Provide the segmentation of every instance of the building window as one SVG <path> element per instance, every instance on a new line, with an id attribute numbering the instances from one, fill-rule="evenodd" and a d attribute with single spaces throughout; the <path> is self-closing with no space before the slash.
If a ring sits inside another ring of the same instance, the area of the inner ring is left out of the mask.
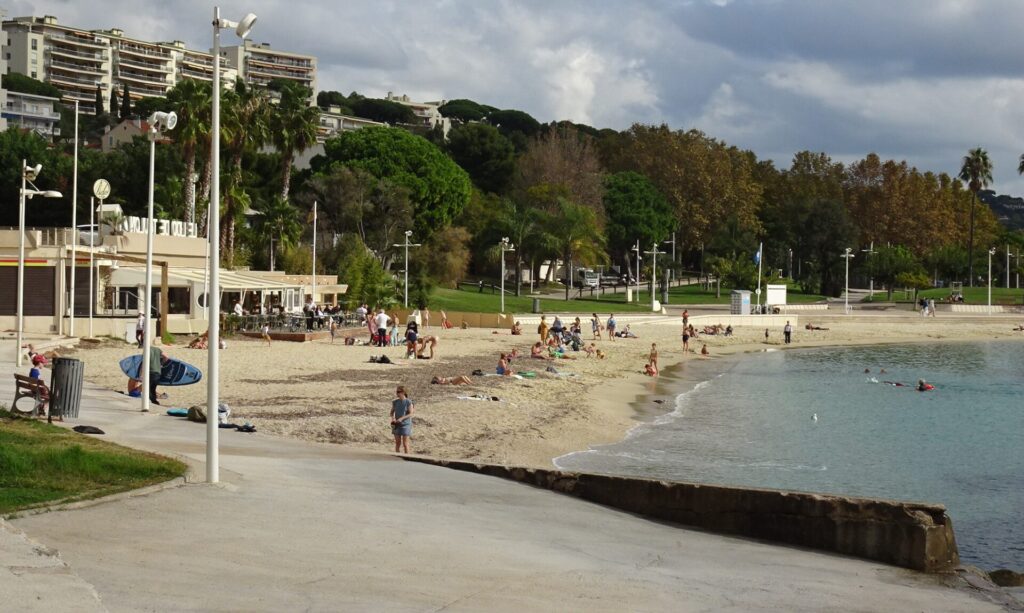
<path id="1" fill-rule="evenodd" d="M 35 78 L 39 78 L 37 77 L 37 73 L 36 71 L 32 71 L 31 73 L 31 77 L 35 79 Z"/>
<path id="2" fill-rule="evenodd" d="M 37 39 L 32 39 L 31 42 L 31 49 L 33 50 L 37 50 Z"/>

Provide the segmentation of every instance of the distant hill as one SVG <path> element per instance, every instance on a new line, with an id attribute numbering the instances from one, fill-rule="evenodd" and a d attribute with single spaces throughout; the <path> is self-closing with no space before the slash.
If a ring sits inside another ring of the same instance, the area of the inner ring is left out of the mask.
<path id="1" fill-rule="evenodd" d="M 981 190 L 978 194 L 979 199 L 989 206 L 998 219 L 1009 229 L 1014 230 L 1019 230 L 1024 229 L 1024 198 L 1005 195 L 997 195 L 993 190 Z"/>

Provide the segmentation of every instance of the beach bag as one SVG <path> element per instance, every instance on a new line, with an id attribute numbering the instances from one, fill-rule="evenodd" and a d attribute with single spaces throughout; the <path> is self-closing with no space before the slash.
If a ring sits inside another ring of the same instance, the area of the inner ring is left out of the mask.
<path id="1" fill-rule="evenodd" d="M 197 406 L 193 406 L 188 409 L 187 420 L 198 423 L 206 423 L 206 416 L 204 411 L 201 407 Z"/>

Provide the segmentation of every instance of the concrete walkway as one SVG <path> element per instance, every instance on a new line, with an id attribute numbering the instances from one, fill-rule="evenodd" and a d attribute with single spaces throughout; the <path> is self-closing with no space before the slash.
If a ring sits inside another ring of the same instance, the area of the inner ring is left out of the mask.
<path id="1" fill-rule="evenodd" d="M 928 576 L 864 561 L 686 530 L 523 485 L 367 453 L 261 435 L 222 431 L 222 484 L 187 484 L 139 496 L 123 496 L 85 508 L 40 514 L 12 520 L 0 533 L 0 609 L 25 611 L 106 610 L 213 611 L 376 610 L 413 611 L 699 611 L 714 610 L 975 611 L 1002 610 L 979 592 L 963 588 L 959 578 Z M 142 415 L 124 396 L 87 386 L 79 423 L 100 426 L 110 441 L 186 457 L 202 476 L 206 427 L 156 413 Z M 12 385 L 0 385 L 0 403 L 9 403 Z M 13 365 L 0 363 L 0 378 L 10 381 Z"/>

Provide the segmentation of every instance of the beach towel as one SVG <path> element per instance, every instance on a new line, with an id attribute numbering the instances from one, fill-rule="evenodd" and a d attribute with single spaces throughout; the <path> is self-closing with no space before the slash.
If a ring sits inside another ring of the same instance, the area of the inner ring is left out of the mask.
<path id="1" fill-rule="evenodd" d="M 457 396 L 457 399 L 462 400 L 485 401 L 489 401 L 500 402 L 500 399 L 496 396 L 487 396 L 476 394 L 477 395 L 463 396 Z"/>

